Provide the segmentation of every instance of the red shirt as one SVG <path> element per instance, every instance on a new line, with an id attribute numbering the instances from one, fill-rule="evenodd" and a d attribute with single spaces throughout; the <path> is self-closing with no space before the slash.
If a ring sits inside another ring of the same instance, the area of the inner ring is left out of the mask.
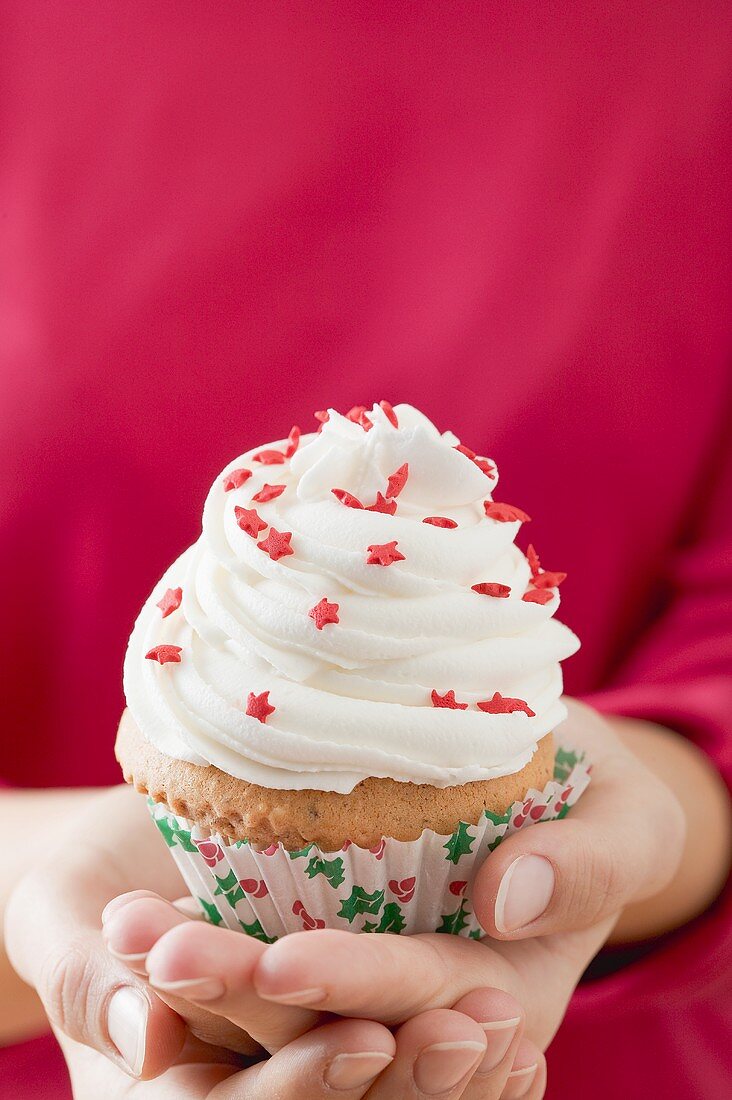
<path id="1" fill-rule="evenodd" d="M 285 434 L 293 421 L 310 430 L 312 409 L 409 400 L 501 466 L 503 493 L 536 517 L 530 533 L 548 568 L 567 569 L 562 616 L 583 638 L 583 650 L 566 665 L 566 688 L 613 712 L 644 716 L 675 726 L 694 738 L 732 780 L 732 487 L 728 298 L 729 18 L 721 2 L 611 5 L 372 3 L 207 6 L 196 3 L 91 5 L 9 0 L 4 6 L 2 94 L 0 98 L 0 500 L 0 575 L 4 580 L 0 664 L 5 780 L 21 785 L 114 783 L 120 778 L 112 755 L 126 639 L 140 605 L 168 562 L 196 537 L 205 492 L 222 465 L 249 446 Z M 708 914 L 625 969 L 581 986 L 549 1054 L 549 1098 L 671 1095 L 677 1100 L 726 1095 L 732 1063 L 724 1020 L 732 1007 L 730 904 L 723 898 Z M 44 1098 L 66 1096 L 54 1058 L 29 1046 L 2 1054 L 0 1076 L 15 1097 L 38 1096 L 38 1066 L 45 1065 Z"/>

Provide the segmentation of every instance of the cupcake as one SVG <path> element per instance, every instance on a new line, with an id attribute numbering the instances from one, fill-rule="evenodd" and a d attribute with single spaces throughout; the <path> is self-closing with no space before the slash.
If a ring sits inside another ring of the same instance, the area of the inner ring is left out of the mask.
<path id="1" fill-rule="evenodd" d="M 577 651 L 578 638 L 554 618 L 564 574 L 543 570 L 532 546 L 524 554 L 513 543 L 527 513 L 495 498 L 497 468 L 409 405 L 317 413 L 319 431 L 303 437 L 295 427 L 286 439 L 245 453 L 217 478 L 205 503 L 201 537 L 169 569 L 145 604 L 130 638 L 123 674 L 127 705 L 115 748 L 126 779 L 149 798 L 152 814 L 207 918 L 268 940 L 293 930 L 329 926 L 358 931 L 482 933 L 469 904 L 473 876 L 492 848 L 513 829 L 565 813 L 587 783 L 587 769 L 570 750 L 554 747 L 553 731 L 565 718 L 560 661 Z"/>

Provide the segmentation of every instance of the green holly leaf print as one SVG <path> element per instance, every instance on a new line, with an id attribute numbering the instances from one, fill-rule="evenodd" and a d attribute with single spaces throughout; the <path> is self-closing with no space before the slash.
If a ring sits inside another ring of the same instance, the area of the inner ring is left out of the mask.
<path id="1" fill-rule="evenodd" d="M 443 914 L 441 920 L 441 924 L 436 930 L 437 933 L 458 934 L 467 926 L 468 922 L 466 915 L 466 903 L 462 901 L 458 910 L 450 914 Z"/>
<path id="2" fill-rule="evenodd" d="M 315 847 L 314 843 L 310 843 L 300 850 L 296 850 L 288 852 L 290 860 L 294 860 L 298 858 L 305 857 L 309 854 L 313 847 Z"/>
<path id="3" fill-rule="evenodd" d="M 483 935 L 482 930 L 479 928 L 474 930 L 468 934 L 468 938 L 475 940 L 480 940 Z"/>
<path id="4" fill-rule="evenodd" d="M 269 937 L 264 931 L 259 920 L 255 919 L 253 923 L 247 924 L 239 919 L 238 923 L 246 934 L 255 938 L 266 944 L 271 944 L 277 941 L 277 936 Z"/>
<path id="5" fill-rule="evenodd" d="M 483 813 L 483 816 L 497 826 L 503 824 L 508 824 L 510 817 L 510 808 L 502 815 L 498 815 L 486 809 Z"/>
<path id="6" fill-rule="evenodd" d="M 406 927 L 406 922 L 403 917 L 401 908 L 396 902 L 389 902 L 384 907 L 381 919 L 376 929 L 376 932 L 383 933 L 399 933 Z"/>
<path id="7" fill-rule="evenodd" d="M 190 831 L 178 825 L 174 818 L 164 817 L 154 819 L 157 827 L 164 839 L 167 845 L 172 848 L 177 845 L 183 848 L 185 851 L 194 853 L 198 851 L 197 847 L 192 843 Z"/>
<path id="8" fill-rule="evenodd" d="M 468 827 L 465 823 L 460 822 L 457 829 L 452 835 L 443 847 L 448 852 L 447 859 L 454 864 L 457 864 L 463 855 L 471 853 L 475 837 L 470 834 Z"/>
<path id="9" fill-rule="evenodd" d="M 205 914 L 207 921 L 217 926 L 223 924 L 223 919 L 216 905 L 208 902 L 204 899 L 198 896 L 198 901 Z"/>
<path id="10" fill-rule="evenodd" d="M 352 923 L 355 917 L 361 913 L 377 914 L 384 902 L 384 890 L 375 891 L 371 894 L 367 893 L 362 887 L 354 886 L 348 899 L 343 900 L 337 915 L 343 917 Z"/>
<path id="11" fill-rule="evenodd" d="M 217 883 L 217 887 L 214 892 L 214 896 L 223 894 L 227 902 L 232 909 L 246 896 L 239 883 L 232 868 L 228 875 L 224 877 L 213 875 Z"/>
<path id="12" fill-rule="evenodd" d="M 322 875 L 326 877 L 332 887 L 336 888 L 344 882 L 343 860 L 340 858 L 329 860 L 314 856 L 309 862 L 305 872 L 306 875 L 311 879 L 318 875 Z"/>
<path id="13" fill-rule="evenodd" d="M 362 930 L 363 933 L 374 933 L 377 929 L 377 923 L 366 920 L 364 923 Z"/>
<path id="14" fill-rule="evenodd" d="M 554 766 L 554 779 L 559 782 L 563 782 L 568 777 L 572 770 L 582 757 L 578 754 L 571 750 L 566 750 L 559 747 L 556 752 Z"/>

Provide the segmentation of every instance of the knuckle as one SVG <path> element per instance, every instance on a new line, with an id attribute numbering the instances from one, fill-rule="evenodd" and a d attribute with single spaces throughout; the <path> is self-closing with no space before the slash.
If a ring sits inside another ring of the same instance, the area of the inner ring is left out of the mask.
<path id="1" fill-rule="evenodd" d="M 594 923 L 607 914 L 621 909 L 626 900 L 624 882 L 625 877 L 622 861 L 609 845 L 599 848 L 594 843 L 592 837 L 584 835 L 577 845 L 571 883 L 565 899 L 565 907 L 568 912 L 581 914 L 585 923 Z"/>
<path id="2" fill-rule="evenodd" d="M 49 954 L 41 965 L 38 983 L 38 990 L 46 1012 L 51 1022 L 71 1038 L 83 1041 L 99 1031 L 98 1015 L 94 1009 L 99 989 L 87 946 L 78 939 L 65 945 L 63 952 L 54 951 Z"/>

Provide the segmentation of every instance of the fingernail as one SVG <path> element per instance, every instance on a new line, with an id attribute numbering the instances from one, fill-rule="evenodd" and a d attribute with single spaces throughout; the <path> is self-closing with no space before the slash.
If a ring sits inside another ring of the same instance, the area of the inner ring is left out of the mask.
<path id="1" fill-rule="evenodd" d="M 312 987 L 307 989 L 278 994 L 264 993 L 260 993 L 260 996 L 269 1001 L 273 1001 L 278 1003 L 298 1005 L 309 1005 L 317 1003 L 324 1000 L 327 995 L 325 989 Z"/>
<path id="2" fill-rule="evenodd" d="M 107 1034 L 133 1076 L 139 1076 L 144 1065 L 149 1005 L 143 994 L 132 987 L 124 986 L 117 990 L 110 999 L 107 1014 Z"/>
<path id="3" fill-rule="evenodd" d="M 484 1054 L 485 1046 L 475 1041 L 438 1043 L 426 1048 L 421 1052 L 414 1065 L 414 1079 L 418 1089 L 427 1095 L 438 1095 L 456 1086 L 477 1064 Z"/>
<path id="4" fill-rule="evenodd" d="M 507 1081 L 501 1096 L 501 1100 L 517 1100 L 526 1095 L 533 1083 L 538 1068 L 537 1063 L 533 1065 L 512 1071 L 508 1076 Z"/>
<path id="5" fill-rule="evenodd" d="M 156 979 L 153 975 L 148 975 L 150 984 L 157 990 L 197 1001 L 206 1002 L 220 999 L 226 991 L 225 983 L 219 978 L 211 978 L 191 979 L 175 981 L 164 981 Z"/>
<path id="6" fill-rule="evenodd" d="M 486 1074 L 495 1069 L 504 1059 L 516 1034 L 521 1019 L 518 1017 L 511 1019 L 486 1022 L 481 1023 L 486 1035 L 487 1046 L 485 1055 L 478 1068 L 476 1074 Z"/>
<path id="7" fill-rule="evenodd" d="M 495 905 L 495 924 L 500 933 L 510 933 L 531 923 L 544 913 L 553 895 L 555 884 L 555 876 L 553 867 L 550 861 L 540 856 L 529 855 L 519 857 L 509 866 L 500 883 Z"/>
<path id="8" fill-rule="evenodd" d="M 326 1070 L 324 1076 L 325 1083 L 331 1088 L 339 1090 L 349 1090 L 366 1086 L 376 1078 L 393 1060 L 393 1056 L 380 1052 L 361 1052 L 357 1053 L 342 1054 L 335 1057 Z"/>

